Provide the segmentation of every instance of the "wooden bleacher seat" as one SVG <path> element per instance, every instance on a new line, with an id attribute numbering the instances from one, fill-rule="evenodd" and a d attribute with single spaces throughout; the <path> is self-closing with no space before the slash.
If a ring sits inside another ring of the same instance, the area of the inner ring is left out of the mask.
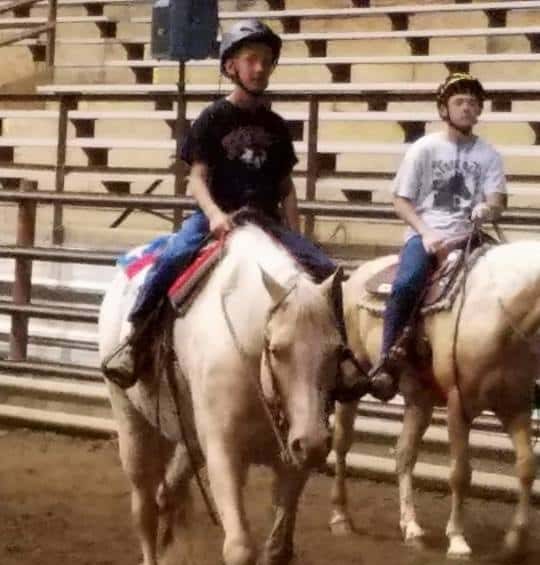
<path id="1" fill-rule="evenodd" d="M 442 64 L 450 71 L 468 72 L 472 64 L 479 63 L 497 65 L 504 63 L 512 64 L 535 63 L 540 62 L 540 53 L 508 53 L 486 54 L 468 54 L 399 56 L 360 56 L 320 57 L 282 57 L 277 73 L 282 67 L 295 66 L 307 69 L 317 67 L 327 68 L 330 72 L 332 82 L 351 82 L 352 70 L 354 66 L 365 65 L 393 65 Z M 133 73 L 137 83 L 152 83 L 154 79 L 153 70 L 158 69 L 178 69 L 178 63 L 174 61 L 145 59 L 107 61 L 104 65 L 78 65 L 84 68 L 129 68 Z M 188 69 L 211 68 L 217 72 L 219 68 L 219 61 L 210 59 L 198 61 L 191 61 L 186 64 Z M 79 66 L 74 63 L 70 65 L 59 65 L 58 68 L 70 68 Z"/>
<path id="2" fill-rule="evenodd" d="M 249 10 L 250 17 L 267 19 L 287 17 L 305 20 L 314 19 L 344 19 L 377 15 L 387 15 L 400 14 L 409 15 L 433 13 L 448 13 L 457 12 L 462 13 L 476 11 L 489 12 L 540 9 L 540 2 L 533 0 L 520 1 L 516 0 L 496 0 L 498 1 L 475 2 L 467 3 L 463 2 L 447 3 L 417 4 L 413 2 L 404 4 L 392 4 L 367 7 L 334 8 L 307 8 L 272 10 Z M 220 19 L 238 19 L 245 17 L 246 11 L 226 12 L 221 11 Z"/>
<path id="3" fill-rule="evenodd" d="M 86 16 L 57 16 L 57 26 L 69 26 L 75 24 L 92 24 L 96 25 L 102 38 L 110 38 L 116 36 L 116 32 L 117 20 L 106 16 L 100 15 L 97 16 L 90 15 Z M 21 28 L 33 27 L 37 25 L 43 25 L 47 23 L 47 18 L 43 17 L 16 17 L 14 18 L 0 18 L 0 30 L 13 30 Z M 35 44 L 39 42 L 35 41 L 33 42 L 27 42 L 27 45 Z"/>
<path id="4" fill-rule="evenodd" d="M 479 11 L 490 14 L 510 11 L 540 9 L 540 2 L 535 0 L 498 0 L 494 1 L 468 3 L 459 3 L 412 4 L 406 4 L 366 7 L 355 7 L 331 9 L 327 8 L 290 8 L 266 10 L 249 10 L 249 16 L 261 19 L 278 19 L 287 18 L 300 20 L 323 19 L 352 18 L 379 15 L 408 15 L 434 13 L 470 12 Z M 150 10 L 152 0 L 88 0 L 58 0 L 58 7 L 68 6 L 115 5 L 147 5 Z M 246 11 L 227 11 L 221 10 L 219 19 L 228 20 L 236 20 L 246 17 Z M 0 3 L 0 7 L 9 4 L 12 0 L 5 0 Z M 38 6 L 46 5 L 46 0 L 37 3 Z M 500 23 L 501 16 L 496 21 Z"/>
<path id="5" fill-rule="evenodd" d="M 314 83 L 271 83 L 268 90 L 275 100 L 297 95 L 317 95 L 320 100 L 336 101 L 336 95 L 344 95 L 358 101 L 368 101 L 368 109 L 386 109 L 388 102 L 396 100 L 401 102 L 410 101 L 433 101 L 434 93 L 439 84 L 435 82 L 366 82 L 361 84 L 347 83 L 318 84 Z M 50 84 L 37 87 L 37 92 L 46 95 L 100 96 L 107 95 L 135 96 L 148 95 L 174 96 L 177 92 L 177 84 Z M 511 111 L 513 101 L 522 100 L 540 100 L 540 81 L 486 81 L 484 85 L 486 90 L 487 98 L 492 100 L 492 110 Z M 230 91 L 230 84 L 222 84 L 219 89 L 210 84 L 188 84 L 185 91 L 189 94 L 196 94 L 210 98 L 222 95 Z"/>
<path id="6" fill-rule="evenodd" d="M 87 150 L 135 149 L 142 150 L 165 150 L 171 152 L 175 150 L 175 140 L 169 139 L 109 138 L 93 137 L 72 137 L 67 140 L 67 148 L 79 148 Z M 370 143 L 339 141 L 323 141 L 317 144 L 318 153 L 327 155 L 350 154 L 375 155 L 395 155 L 402 156 L 409 145 L 408 143 Z M 18 147 L 56 147 L 58 140 L 54 137 L 24 137 L 20 138 L 1 136 L 0 141 L 0 148 L 13 150 Z M 498 145 L 497 148 L 503 157 L 515 157 L 536 158 L 540 157 L 540 146 L 532 145 Z M 294 141 L 294 145 L 296 153 L 303 154 L 307 153 L 307 143 L 303 141 Z"/>
<path id="7" fill-rule="evenodd" d="M 345 121 L 368 122 L 380 121 L 401 123 L 414 122 L 428 123 L 441 121 L 436 111 L 429 112 L 357 111 L 319 111 L 319 121 Z M 68 114 L 68 120 L 87 120 L 92 121 L 113 119 L 118 120 L 136 120 L 167 121 L 176 120 L 176 111 L 135 111 L 125 110 L 115 111 L 93 110 L 71 110 Z M 510 112 L 487 112 L 481 115 L 480 122 L 497 123 L 523 123 L 536 124 L 540 123 L 540 113 Z M 9 119 L 20 119 L 29 120 L 46 118 L 57 120 L 59 111 L 53 110 L 22 110 L 0 109 L 0 120 Z M 280 112 L 286 121 L 305 121 L 309 118 L 307 111 L 297 110 L 285 110 Z M 194 120 L 200 113 L 194 109 L 188 109 L 187 116 L 188 120 Z"/>
<path id="8" fill-rule="evenodd" d="M 89 23 L 102 24 L 111 23 L 115 23 L 117 21 L 106 16 L 57 16 L 57 24 Z M 47 23 L 47 18 L 41 17 L 17 17 L 13 18 L 0 18 L 0 27 L 8 27 L 12 28 L 21 27 L 25 27 Z"/>
<path id="9" fill-rule="evenodd" d="M 496 27 L 505 25 L 507 13 L 512 11 L 540 9 L 540 2 L 536 1 L 516 1 L 477 2 L 468 4 L 459 2 L 447 4 L 417 4 L 378 6 L 361 8 L 338 8 L 334 9 L 312 8 L 269 10 L 231 11 L 220 11 L 220 21 L 245 19 L 246 16 L 266 20 L 281 20 L 285 31 L 291 32 L 300 30 L 300 22 L 307 20 L 340 19 L 361 18 L 376 16 L 388 16 L 391 20 L 394 29 L 407 29 L 410 16 L 421 14 L 481 12 L 485 13 L 491 26 Z M 133 19 L 132 21 L 140 23 L 148 23 L 149 17 Z"/>
<path id="10" fill-rule="evenodd" d="M 330 137 L 334 137 L 333 131 L 341 131 L 341 135 L 345 136 L 344 124 L 347 124 L 347 131 L 352 132 L 344 138 L 351 138 L 358 127 L 368 123 L 394 124 L 398 126 L 397 140 L 408 142 L 413 141 L 426 132 L 426 126 L 441 119 L 436 112 L 424 112 L 410 111 L 406 112 L 348 111 L 330 111 L 320 110 L 319 121 L 330 127 L 337 122 L 340 129 L 330 129 Z M 101 110 L 71 110 L 68 114 L 68 120 L 74 127 L 75 137 L 93 137 L 105 127 L 108 132 L 125 121 L 136 122 L 163 123 L 167 125 L 165 129 L 148 126 L 146 130 L 139 129 L 134 135 L 146 135 L 142 132 L 150 132 L 153 137 L 173 137 L 176 117 L 176 112 L 172 110 L 107 111 Z M 41 128 L 56 133 L 57 110 L 0 110 L 0 127 L 6 131 L 5 135 L 20 137 L 31 131 L 37 136 L 31 122 L 35 120 L 49 120 L 50 126 Z M 481 117 L 480 124 L 522 124 L 522 140 L 531 139 L 532 144 L 538 144 L 540 137 L 540 114 L 532 112 L 486 112 Z M 293 110 L 285 109 L 279 112 L 288 123 L 293 139 L 301 140 L 306 136 L 308 115 L 306 110 Z M 186 117 L 189 123 L 201 113 L 199 107 L 189 106 Z M 321 133 L 319 137 L 323 140 L 329 136 Z M 116 126 L 107 126 L 112 120 Z M 533 139 L 527 127 L 533 130 Z M 374 141 L 378 136 L 373 132 Z"/>
<path id="11" fill-rule="evenodd" d="M 430 40 L 437 38 L 472 38 L 476 37 L 489 38 L 508 36 L 524 36 L 529 40 L 532 52 L 538 49 L 538 36 L 540 32 L 540 26 L 518 27 L 488 27 L 482 28 L 406 30 L 389 31 L 333 32 L 305 32 L 285 33 L 279 34 L 284 42 L 303 42 L 307 47 L 310 56 L 325 56 L 328 52 L 328 43 L 332 41 L 362 41 L 385 40 L 405 40 L 410 46 L 411 54 L 420 55 L 429 55 Z M 138 38 L 131 37 L 120 40 L 130 44 L 139 43 L 150 43 L 149 35 Z M 150 24 L 150 18 L 133 18 L 132 23 L 145 23 Z"/>

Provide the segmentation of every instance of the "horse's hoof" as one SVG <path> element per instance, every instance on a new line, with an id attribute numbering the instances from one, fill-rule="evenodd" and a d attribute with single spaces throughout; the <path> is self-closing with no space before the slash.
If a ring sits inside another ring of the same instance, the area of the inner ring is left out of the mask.
<path id="1" fill-rule="evenodd" d="M 506 534 L 504 540 L 503 550 L 505 558 L 514 557 L 523 555 L 526 551 L 528 538 L 526 529 L 521 528 L 511 528 Z"/>
<path id="2" fill-rule="evenodd" d="M 254 552 L 249 546 L 238 544 L 230 544 L 223 552 L 223 560 L 226 565 L 254 565 L 256 562 Z"/>
<path id="3" fill-rule="evenodd" d="M 350 520 L 347 516 L 340 514 L 335 513 L 329 523 L 329 527 L 332 534 L 336 536 L 348 536 L 353 533 L 353 529 L 352 524 Z"/>
<path id="4" fill-rule="evenodd" d="M 463 536 L 460 535 L 451 537 L 449 547 L 447 553 L 447 557 L 457 559 L 468 559 L 471 555 L 472 552 L 470 547 Z"/>
<path id="5" fill-rule="evenodd" d="M 425 535 L 424 529 L 419 526 L 417 522 L 410 522 L 401 526 L 405 544 L 418 549 L 424 549 L 424 543 L 423 539 Z"/>
<path id="6" fill-rule="evenodd" d="M 288 546 L 279 551 L 271 551 L 263 550 L 259 557 L 257 561 L 257 565 L 286 565 L 293 559 L 294 553 L 292 546 Z"/>

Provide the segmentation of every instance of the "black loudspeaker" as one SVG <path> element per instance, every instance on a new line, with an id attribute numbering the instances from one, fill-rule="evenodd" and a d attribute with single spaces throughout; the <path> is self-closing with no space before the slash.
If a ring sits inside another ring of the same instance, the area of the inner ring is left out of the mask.
<path id="1" fill-rule="evenodd" d="M 192 59 L 203 59 L 216 54 L 217 50 L 218 12 L 217 0 L 156 0 L 152 9 L 152 20 L 151 53 L 154 58 L 184 61 Z"/>
<path id="2" fill-rule="evenodd" d="M 169 0 L 158 0 L 153 4 L 152 11 L 151 38 L 151 54 L 154 59 L 170 59 L 170 4 Z"/>

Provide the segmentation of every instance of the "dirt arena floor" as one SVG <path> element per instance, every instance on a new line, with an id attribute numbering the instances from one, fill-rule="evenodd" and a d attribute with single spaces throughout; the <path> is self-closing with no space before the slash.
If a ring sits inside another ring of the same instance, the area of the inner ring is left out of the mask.
<path id="1" fill-rule="evenodd" d="M 139 558 L 138 546 L 131 527 L 127 484 L 122 474 L 114 441 L 91 440 L 26 430 L 0 430 L 0 565 L 137 565 Z M 364 481 L 351 481 L 351 493 L 357 532 L 350 538 L 334 538 L 327 528 L 330 479 L 317 474 L 309 482 L 303 497 L 298 521 L 295 565 L 402 565 L 436 565 L 446 563 L 444 530 L 449 506 L 448 496 L 419 492 L 418 505 L 421 522 L 429 531 L 426 548 L 420 551 L 404 546 L 400 540 L 396 489 L 390 485 Z M 468 563 L 475 564 L 500 561 L 500 541 L 511 516 L 512 506 L 502 503 L 471 500 L 468 505 L 469 539 L 475 555 Z M 211 525 L 196 493 L 195 502 L 193 550 L 197 565 L 220 565 L 221 531 Z M 255 469 L 250 478 L 247 497 L 251 522 L 257 541 L 261 543 L 269 526 L 269 473 Z M 540 510 L 537 506 L 532 513 L 532 535 L 529 554 L 520 562 L 527 565 L 540 564 Z"/>

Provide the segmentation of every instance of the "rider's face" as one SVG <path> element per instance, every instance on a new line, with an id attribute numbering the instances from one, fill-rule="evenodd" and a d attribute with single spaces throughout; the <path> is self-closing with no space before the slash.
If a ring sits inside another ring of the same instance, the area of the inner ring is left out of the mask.
<path id="1" fill-rule="evenodd" d="M 447 102 L 446 108 L 443 108 L 443 117 L 445 117 L 444 112 L 449 117 L 451 122 L 461 128 L 466 129 L 471 128 L 477 123 L 481 110 L 481 106 L 477 97 L 471 94 L 463 93 L 459 93 L 450 97 Z"/>
<path id="2" fill-rule="evenodd" d="M 247 89 L 257 92 L 262 92 L 267 88 L 270 76 L 275 66 L 273 59 L 273 53 L 271 48 L 264 44 L 254 43 L 243 46 L 226 64 L 226 70 L 228 75 L 237 77 Z"/>

